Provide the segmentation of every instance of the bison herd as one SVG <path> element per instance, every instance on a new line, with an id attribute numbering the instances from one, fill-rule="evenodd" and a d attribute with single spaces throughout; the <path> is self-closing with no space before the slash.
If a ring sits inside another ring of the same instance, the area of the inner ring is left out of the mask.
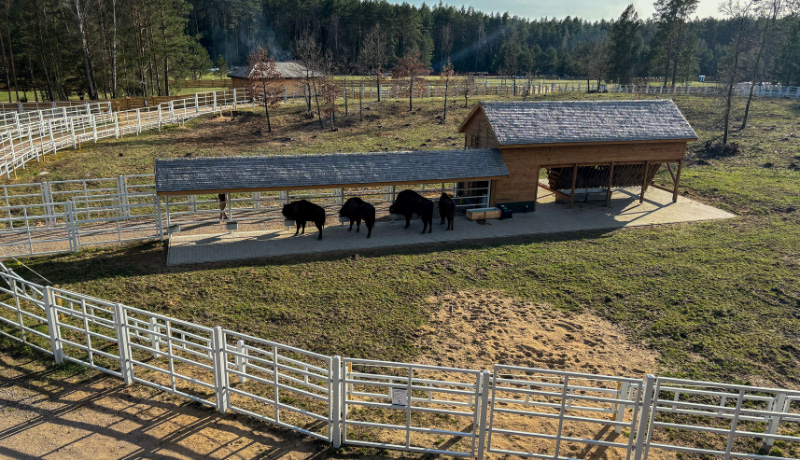
<path id="1" fill-rule="evenodd" d="M 389 213 L 403 216 L 406 222 L 405 229 L 409 228 L 411 220 L 415 214 L 420 217 L 423 223 L 423 234 L 432 232 L 434 204 L 432 200 L 426 198 L 411 190 L 404 190 L 398 194 L 395 200 L 389 208 Z M 295 220 L 296 230 L 295 236 L 304 233 L 307 222 L 313 222 L 319 232 L 318 240 L 322 240 L 322 231 L 325 225 L 326 213 L 322 207 L 305 200 L 298 200 L 284 206 L 282 212 L 286 220 Z M 367 229 L 367 239 L 371 236 L 376 217 L 375 207 L 358 197 L 354 197 L 347 200 L 339 211 L 339 217 L 350 220 L 350 232 L 355 222 L 357 233 L 359 231 L 362 219 Z M 449 195 L 443 192 L 438 202 L 439 213 L 441 217 L 441 226 L 447 221 L 447 230 L 453 230 L 453 223 L 456 207 L 455 203 Z"/>

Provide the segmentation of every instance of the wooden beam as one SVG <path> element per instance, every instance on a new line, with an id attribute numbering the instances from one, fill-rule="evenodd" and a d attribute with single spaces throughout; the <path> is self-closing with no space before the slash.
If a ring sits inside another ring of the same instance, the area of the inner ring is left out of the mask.
<path id="1" fill-rule="evenodd" d="M 570 196 L 558 190 L 554 189 L 553 189 L 547 185 L 543 184 L 540 181 L 537 186 L 550 192 L 555 194 L 556 196 L 561 198 L 568 199 L 569 197 Z"/>
<path id="2" fill-rule="evenodd" d="M 673 203 L 677 202 L 679 190 L 679 185 L 681 173 L 682 170 L 683 160 L 680 160 L 678 164 L 677 172 L 674 184 L 673 197 Z"/>
<path id="3" fill-rule="evenodd" d="M 610 204 L 612 192 L 613 176 L 615 164 L 613 161 L 610 165 L 609 170 L 608 184 L 607 185 L 606 202 L 605 206 L 610 208 Z"/>
<path id="4" fill-rule="evenodd" d="M 577 174 L 578 166 L 576 163 L 573 167 L 573 171 L 571 181 L 570 207 L 572 207 L 573 206 L 575 193 Z"/>
<path id="5" fill-rule="evenodd" d="M 597 146 L 613 144 L 639 145 L 648 144 L 664 144 L 681 143 L 685 144 L 690 141 L 696 141 L 697 138 L 689 139 L 674 139 L 652 140 L 638 140 L 628 141 L 622 140 L 606 141 L 584 142 L 571 142 L 549 143 L 514 144 L 505 144 L 500 146 L 500 150 L 515 150 L 520 149 L 528 151 L 533 148 L 560 147 L 571 146 Z M 466 126 L 466 120 L 462 126 Z"/>
<path id="6" fill-rule="evenodd" d="M 647 182 L 650 162 L 649 161 L 644 164 L 643 172 L 642 187 L 640 195 L 640 204 L 643 203 L 646 189 L 647 187 Z"/>
<path id="7" fill-rule="evenodd" d="M 650 186 L 668 192 L 672 193 L 675 190 L 667 187 L 666 187 L 653 183 L 651 183 Z"/>
<path id="8" fill-rule="evenodd" d="M 534 213 L 537 209 L 537 205 L 538 191 L 539 187 L 537 185 L 535 188 L 534 186 L 533 199 L 533 211 Z M 537 165 L 536 170 L 535 177 L 538 185 L 539 182 L 541 167 Z"/>

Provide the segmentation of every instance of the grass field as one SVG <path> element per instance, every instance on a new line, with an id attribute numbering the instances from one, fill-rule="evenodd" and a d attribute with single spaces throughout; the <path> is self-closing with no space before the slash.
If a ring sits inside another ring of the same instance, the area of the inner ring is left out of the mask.
<path id="1" fill-rule="evenodd" d="M 437 310 L 428 299 L 442 294 L 477 290 L 526 301 L 568 314 L 591 313 L 618 325 L 632 343 L 641 343 L 660 355 L 660 374 L 711 380 L 799 385 L 800 275 L 800 104 L 796 101 L 772 100 L 756 101 L 748 130 L 732 134 L 743 150 L 737 156 L 720 158 L 702 153 L 702 144 L 717 137 L 719 107 L 713 99 L 681 96 L 675 100 L 702 139 L 692 144 L 683 177 L 684 195 L 739 214 L 739 218 L 726 221 L 604 232 L 595 232 L 402 250 L 388 253 L 306 260 L 257 261 L 213 266 L 166 267 L 163 243 L 153 243 L 91 249 L 74 254 L 32 259 L 26 263 L 61 287 L 211 325 L 223 324 L 234 329 L 320 352 L 390 360 L 411 360 L 437 353 L 420 344 L 419 337 Z M 439 121 L 441 102 L 418 101 L 414 113 L 408 113 L 406 101 L 370 103 L 363 122 L 358 121 L 357 106 L 350 105 L 350 118 L 340 117 L 338 131 L 320 130 L 316 121 L 304 119 L 299 104 L 273 110 L 274 133 L 267 133 L 262 109 L 234 118 L 201 119 L 163 132 L 88 145 L 77 152 L 68 151 L 44 164 L 31 164 L 17 182 L 42 180 L 38 173 L 48 171 L 47 180 L 152 172 L 154 157 L 245 155 L 284 153 L 309 154 L 336 152 L 460 147 L 464 140 L 456 131 L 468 110 L 457 98 L 445 124 Z M 588 95 L 568 94 L 559 98 L 584 98 Z M 592 98 L 615 98 L 619 95 L 596 95 Z"/>

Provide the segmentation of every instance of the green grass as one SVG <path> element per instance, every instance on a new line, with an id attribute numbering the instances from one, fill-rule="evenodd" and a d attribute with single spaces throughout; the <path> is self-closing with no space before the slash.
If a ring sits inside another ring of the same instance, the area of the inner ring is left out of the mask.
<path id="1" fill-rule="evenodd" d="M 320 352 L 392 360 L 410 360 L 430 350 L 420 349 L 416 337 L 432 312 L 425 298 L 447 290 L 491 289 L 567 312 L 593 312 L 619 325 L 636 341 L 641 341 L 663 355 L 663 374 L 711 380 L 738 381 L 766 380 L 794 386 L 800 382 L 800 348 L 797 344 L 800 316 L 800 174 L 793 164 L 800 162 L 796 133 L 800 119 L 798 102 L 777 100 L 756 101 L 749 129 L 732 134 L 743 150 L 739 156 L 715 159 L 702 153 L 702 144 L 717 137 L 718 106 L 711 98 L 679 97 L 676 101 L 702 138 L 691 146 L 683 176 L 684 195 L 741 214 L 738 219 L 712 222 L 429 247 L 417 247 L 352 258 L 332 256 L 324 259 L 255 261 L 211 266 L 167 267 L 162 243 L 89 249 L 73 254 L 32 259 L 29 264 L 62 287 L 209 325 L 223 324 L 234 329 Z M 274 110 L 275 133 L 253 132 L 252 124 L 198 120 L 183 128 L 94 145 L 48 160 L 49 178 L 98 177 L 111 174 L 150 172 L 154 156 L 293 153 L 306 154 L 408 148 L 440 148 L 463 145 L 456 128 L 467 112 L 457 99 L 445 125 L 436 120 L 442 102 L 418 102 L 420 110 L 409 115 L 404 102 L 371 103 L 367 122 L 357 122 L 357 107 L 337 132 L 321 131 L 315 121 L 303 120 L 299 106 L 288 106 Z M 35 178 L 36 168 L 29 168 L 20 182 Z M 587 95 L 568 95 L 561 98 L 583 98 Z"/>

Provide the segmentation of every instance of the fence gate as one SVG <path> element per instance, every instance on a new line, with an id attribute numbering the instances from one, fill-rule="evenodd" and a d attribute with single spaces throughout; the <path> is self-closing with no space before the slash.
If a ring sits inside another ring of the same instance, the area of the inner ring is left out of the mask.
<path id="1" fill-rule="evenodd" d="M 643 381 L 635 379 L 500 365 L 495 365 L 492 379 L 491 406 L 487 443 L 489 452 L 545 459 L 578 459 L 606 457 L 603 451 L 609 449 L 617 450 L 616 458 L 632 459 L 643 392 Z"/>
<path id="2" fill-rule="evenodd" d="M 478 445 L 481 392 L 481 375 L 480 371 L 431 366 L 346 358 L 344 362 L 343 443 L 347 444 L 462 457 L 475 457 L 479 449 Z"/>

